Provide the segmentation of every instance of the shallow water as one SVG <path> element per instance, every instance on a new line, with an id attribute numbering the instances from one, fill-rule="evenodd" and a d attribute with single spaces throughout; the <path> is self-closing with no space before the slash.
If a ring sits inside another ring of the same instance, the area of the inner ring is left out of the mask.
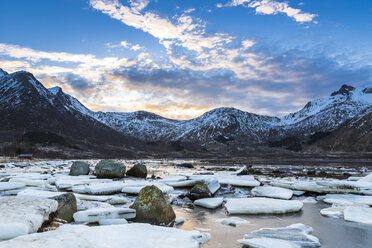
<path id="1" fill-rule="evenodd" d="M 212 235 L 211 240 L 202 247 L 222 247 L 226 248 L 243 247 L 236 241 L 242 239 L 244 235 L 261 228 L 272 228 L 283 227 L 297 223 L 302 223 L 313 227 L 313 235 L 319 238 L 323 248 L 368 248 L 372 247 L 372 226 L 356 223 L 344 221 L 343 219 L 338 219 L 320 216 L 319 210 L 331 206 L 323 203 L 305 203 L 301 212 L 281 215 L 233 215 L 251 222 L 248 224 L 238 224 L 234 227 L 221 224 L 218 219 L 229 217 L 223 207 L 216 210 L 210 210 L 195 206 L 195 210 L 176 207 L 174 208 L 178 217 L 183 217 L 188 221 L 179 228 L 186 230 L 198 230 L 208 232 Z"/>

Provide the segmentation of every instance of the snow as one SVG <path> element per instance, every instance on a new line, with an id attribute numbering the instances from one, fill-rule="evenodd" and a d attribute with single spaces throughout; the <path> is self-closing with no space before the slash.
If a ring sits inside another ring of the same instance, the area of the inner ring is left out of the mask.
<path id="1" fill-rule="evenodd" d="M 205 183 L 209 189 L 213 196 L 216 192 L 217 192 L 220 187 L 221 187 L 218 180 L 215 178 L 209 178 L 205 180 Z"/>
<path id="2" fill-rule="evenodd" d="M 260 186 L 252 189 L 251 192 L 254 196 L 266 197 L 282 199 L 288 200 L 292 198 L 293 192 L 292 190 L 278 187 L 270 186 Z"/>
<path id="3" fill-rule="evenodd" d="M 191 187 L 198 183 L 199 182 L 203 181 L 201 180 L 194 179 L 194 180 L 175 181 L 167 181 L 165 182 L 166 184 L 175 188 L 190 187 Z"/>
<path id="4" fill-rule="evenodd" d="M 244 236 L 244 239 L 238 240 L 238 242 L 244 245 L 254 248 L 301 248 L 320 247 L 321 245 L 318 238 L 312 235 L 312 228 L 303 224 L 299 223 L 282 228 L 263 228 L 257 231 L 251 233 Z"/>
<path id="5" fill-rule="evenodd" d="M 57 201 L 48 199 L 29 198 L 19 197 L 0 197 L 0 240 L 4 240 L 16 237 L 20 235 L 37 232 L 38 229 L 42 226 L 43 222 L 49 219 L 49 215 L 57 210 L 58 205 Z"/>
<path id="6" fill-rule="evenodd" d="M 176 247 L 181 248 L 200 248 L 202 244 L 210 240 L 210 235 L 206 233 L 202 233 L 198 231 L 186 231 L 174 228 L 163 227 L 137 223 L 135 224 L 112 225 L 104 226 L 96 226 L 92 227 L 81 225 L 65 225 L 53 231 L 23 236 L 13 240 L 7 241 L 1 243 L 2 248 L 51 248 L 65 248 L 63 247 L 80 248 L 130 248 L 134 247 L 149 248 L 172 248 Z"/>
<path id="7" fill-rule="evenodd" d="M 98 221 L 99 225 L 115 225 L 124 224 L 128 224 L 128 221 L 125 219 L 102 219 Z"/>
<path id="8" fill-rule="evenodd" d="M 113 208 L 100 208 L 90 209 L 83 211 L 79 211 L 77 212 L 73 215 L 75 222 L 81 223 L 82 222 L 87 222 L 92 223 L 97 222 L 102 219 L 130 219 L 135 218 L 135 213 L 137 212 L 133 209 L 127 208 L 117 208 L 111 207 Z"/>
<path id="9" fill-rule="evenodd" d="M 372 208 L 362 207 L 350 206 L 344 209 L 344 219 L 348 221 L 356 222 L 365 224 L 372 225 Z"/>
<path id="10" fill-rule="evenodd" d="M 36 180 L 28 178 L 14 177 L 9 180 L 9 182 L 14 183 L 22 183 L 26 185 L 27 186 L 31 186 L 44 188 L 47 187 L 48 182 L 45 180 Z"/>
<path id="11" fill-rule="evenodd" d="M 366 176 L 359 179 L 358 182 L 372 182 L 372 173 L 370 173 L 370 174 Z"/>
<path id="12" fill-rule="evenodd" d="M 57 192 L 47 191 L 31 189 L 29 189 L 31 188 L 20 191 L 17 195 L 17 196 L 26 197 L 46 198 L 50 198 L 53 197 L 58 196 L 65 193 L 66 192 Z"/>
<path id="13" fill-rule="evenodd" d="M 304 204 L 300 201 L 294 200 L 284 200 L 265 198 L 255 197 L 253 198 L 235 198 L 227 199 L 227 203 L 225 205 L 226 209 L 229 214 L 279 214 L 291 212 L 296 212 L 301 210 Z"/>
<path id="14" fill-rule="evenodd" d="M 0 182 L 0 191 L 5 191 L 9 190 L 18 189 L 25 187 L 27 185 L 24 183 L 8 182 Z"/>
<path id="15" fill-rule="evenodd" d="M 222 205 L 223 201 L 223 197 L 218 197 L 214 198 L 207 198 L 199 199 L 195 201 L 194 202 L 195 205 L 207 208 L 213 209 L 217 208 Z"/>

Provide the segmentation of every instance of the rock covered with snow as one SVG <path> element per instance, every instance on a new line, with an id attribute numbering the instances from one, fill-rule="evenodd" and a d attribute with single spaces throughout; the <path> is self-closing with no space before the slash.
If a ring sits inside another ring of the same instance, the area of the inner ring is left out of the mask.
<path id="1" fill-rule="evenodd" d="M 111 225 L 90 227 L 83 225 L 65 225 L 53 231 L 23 236 L 9 241 L 1 242 L 1 248 L 51 248 L 49 247 L 58 248 L 66 247 L 75 248 L 89 248 L 93 247 L 98 248 L 131 248 L 135 247 L 148 248 L 168 248 L 172 247 L 187 248 L 200 248 L 202 244 L 207 243 L 210 239 L 209 233 L 204 233 L 197 231 L 184 231 L 179 229 L 135 223 L 134 224 Z"/>
<path id="2" fill-rule="evenodd" d="M 286 200 L 274 199 L 266 198 L 254 197 L 252 198 L 233 198 L 227 199 L 225 206 L 229 214 L 280 214 L 292 212 L 296 212 L 301 210 L 303 206 L 303 202 L 296 200 Z"/>
<path id="3" fill-rule="evenodd" d="M 0 240 L 5 240 L 13 238 L 18 236 L 27 234 L 37 232 L 44 222 L 49 219 L 49 215 L 57 210 L 58 206 L 57 201 L 49 199 L 34 198 L 28 197 L 0 197 Z"/>

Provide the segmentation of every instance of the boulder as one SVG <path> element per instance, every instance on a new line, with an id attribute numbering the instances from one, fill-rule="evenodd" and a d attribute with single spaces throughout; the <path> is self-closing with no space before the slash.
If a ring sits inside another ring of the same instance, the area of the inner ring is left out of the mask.
<path id="1" fill-rule="evenodd" d="M 176 167 L 183 168 L 187 168 L 191 169 L 194 168 L 193 164 L 189 163 L 182 163 L 180 164 L 176 164 Z"/>
<path id="2" fill-rule="evenodd" d="M 84 175 L 88 175 L 90 171 L 90 165 L 88 163 L 81 161 L 74 161 L 70 169 L 70 171 L 69 175 L 74 176 Z"/>
<path id="3" fill-rule="evenodd" d="M 197 182 L 190 191 L 189 195 L 188 195 L 191 200 L 195 200 L 203 198 L 209 198 L 213 195 L 212 194 L 208 186 L 203 182 Z"/>
<path id="4" fill-rule="evenodd" d="M 56 216 L 55 215 L 56 218 L 64 220 L 68 222 L 72 222 L 74 220 L 73 218 L 73 214 L 77 212 L 77 201 L 75 195 L 72 193 L 66 193 L 53 197 L 49 198 L 58 201 L 58 206 Z"/>
<path id="5" fill-rule="evenodd" d="M 146 178 L 147 176 L 147 169 L 145 165 L 143 164 L 135 164 L 126 174 L 127 176 L 139 178 Z"/>
<path id="6" fill-rule="evenodd" d="M 123 178 L 125 173 L 126 168 L 125 165 L 119 162 L 112 160 L 102 160 L 95 166 L 96 176 L 99 178 Z"/>
<path id="7" fill-rule="evenodd" d="M 134 203 L 129 207 L 136 210 L 136 216 L 133 220 L 134 222 L 149 223 L 155 225 L 172 225 L 176 217 L 172 207 L 167 201 L 165 197 L 160 189 L 153 185 L 144 187 L 140 192 Z"/>

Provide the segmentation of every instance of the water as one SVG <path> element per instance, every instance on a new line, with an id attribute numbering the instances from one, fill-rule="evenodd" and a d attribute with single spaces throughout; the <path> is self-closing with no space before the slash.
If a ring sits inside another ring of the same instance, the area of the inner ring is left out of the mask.
<path id="1" fill-rule="evenodd" d="M 203 208 L 197 207 L 193 210 L 173 206 L 178 217 L 183 217 L 188 220 L 180 228 L 184 230 L 198 230 L 208 232 L 213 236 L 210 241 L 202 247 L 213 247 L 234 248 L 243 247 L 236 241 L 243 238 L 243 235 L 262 228 L 272 228 L 283 227 L 297 223 L 302 223 L 312 227 L 314 231 L 312 234 L 319 238 L 323 248 L 372 248 L 372 226 L 351 222 L 347 222 L 342 219 L 338 219 L 320 216 L 319 210 L 323 208 L 330 207 L 330 205 L 319 203 L 305 203 L 301 212 L 282 215 L 233 215 L 251 222 L 248 224 L 238 224 L 234 227 L 221 224 L 218 219 L 229 217 L 223 207 L 216 210 L 208 210 Z"/>

